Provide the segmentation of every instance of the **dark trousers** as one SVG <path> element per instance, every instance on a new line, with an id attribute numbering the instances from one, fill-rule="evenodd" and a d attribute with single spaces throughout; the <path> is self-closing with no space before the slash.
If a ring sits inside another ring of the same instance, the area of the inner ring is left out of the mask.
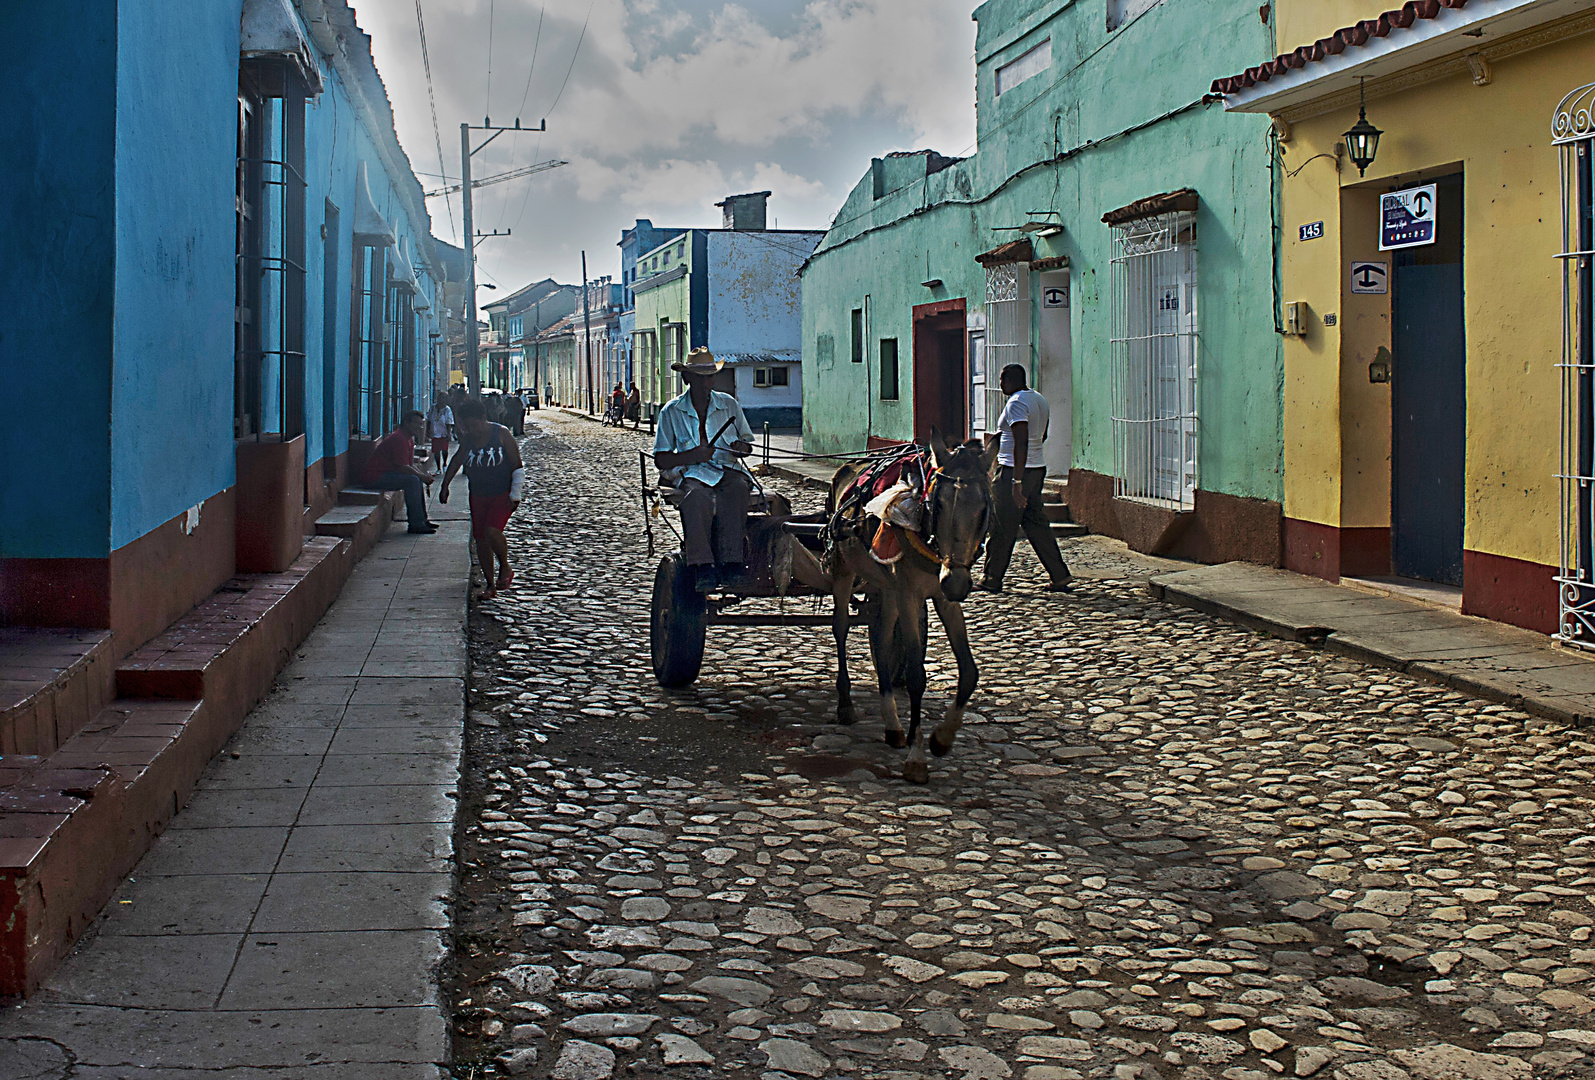
<path id="1" fill-rule="evenodd" d="M 711 486 L 689 477 L 682 486 L 684 496 L 679 507 L 683 530 L 683 557 L 686 565 L 731 564 L 741 565 L 744 561 L 746 519 L 751 498 L 751 481 L 741 473 L 727 470 L 717 485 Z M 711 552 L 711 535 L 714 541 Z"/>
<path id="2" fill-rule="evenodd" d="M 984 578 L 989 585 L 1000 585 L 1011 560 L 1013 549 L 1021 528 L 1053 583 L 1067 581 L 1071 574 L 1060 552 L 1042 504 L 1042 494 L 1046 471 L 1044 466 L 1024 469 L 1022 484 L 1027 506 L 1021 511 L 1013 499 L 1012 489 L 1014 469 L 1010 466 L 1002 466 L 994 484 L 995 516 L 985 558 Z"/>
<path id="3" fill-rule="evenodd" d="M 404 491 L 406 511 L 409 527 L 416 528 L 428 524 L 424 486 L 421 478 L 413 474 L 394 472 L 389 472 L 381 475 L 374 486 L 381 490 L 400 490 Z"/>

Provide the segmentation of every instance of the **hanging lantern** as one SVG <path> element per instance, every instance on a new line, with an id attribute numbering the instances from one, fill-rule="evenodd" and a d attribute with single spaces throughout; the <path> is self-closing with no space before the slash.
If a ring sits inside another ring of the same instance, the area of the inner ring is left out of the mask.
<path id="1" fill-rule="evenodd" d="M 1359 91 L 1359 120 L 1343 135 L 1349 157 L 1358 168 L 1360 177 L 1365 175 L 1366 168 L 1373 163 L 1382 131 L 1371 124 L 1366 117 L 1364 80 L 1360 80 Z"/>

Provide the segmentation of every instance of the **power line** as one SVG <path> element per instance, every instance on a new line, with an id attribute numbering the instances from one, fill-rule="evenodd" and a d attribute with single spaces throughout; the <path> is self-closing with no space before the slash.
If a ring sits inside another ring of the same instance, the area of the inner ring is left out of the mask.
<path id="1" fill-rule="evenodd" d="M 484 110 L 484 116 L 491 117 L 491 95 L 494 13 L 495 4 L 493 0 L 489 0 L 490 7 L 489 16 L 487 62 L 487 85 L 486 104 Z"/>
<path id="2" fill-rule="evenodd" d="M 441 171 L 446 170 L 441 143 L 440 130 L 436 112 L 435 99 L 422 6 L 422 0 L 415 0 L 416 15 L 423 63 L 427 85 L 432 124 L 434 130 L 435 142 Z M 452 215 L 452 204 L 445 198 L 446 207 L 451 233 L 458 238 L 458 234 Z M 446 171 L 441 174 L 446 183 L 447 177 Z"/>
<path id="3" fill-rule="evenodd" d="M 547 111 L 547 114 L 552 114 L 562 96 L 575 65 L 596 0 L 590 6 L 575 47 L 567 73 L 553 102 Z"/>
<path id="4" fill-rule="evenodd" d="M 535 68 L 535 64 L 540 46 L 541 31 L 546 13 L 546 3 L 541 6 L 538 25 L 534 40 L 534 47 L 530 62 L 522 99 L 515 113 L 517 120 L 523 114 Z M 499 218 L 500 224 L 507 215 L 508 199 L 512 196 L 505 194 L 501 200 Z M 518 159 L 519 143 L 514 143 L 509 167 L 514 168 Z M 526 203 L 523 197 L 522 215 Z M 534 163 L 539 157 L 534 153 Z M 515 226 L 520 224 L 518 216 Z"/>

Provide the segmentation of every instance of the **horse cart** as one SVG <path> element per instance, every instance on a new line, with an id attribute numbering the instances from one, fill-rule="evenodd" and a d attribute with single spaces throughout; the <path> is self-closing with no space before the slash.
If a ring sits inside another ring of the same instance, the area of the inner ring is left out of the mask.
<path id="1" fill-rule="evenodd" d="M 821 614 L 734 610 L 745 601 L 757 598 L 817 597 L 823 594 L 796 579 L 792 573 L 793 544 L 819 556 L 827 518 L 824 513 L 793 515 L 784 497 L 756 488 L 747 521 L 748 551 L 743 570 L 731 578 L 720 575 L 700 581 L 676 551 L 662 555 L 656 568 L 651 600 L 650 639 L 653 674 L 661 686 L 674 688 L 691 684 L 699 676 L 709 628 L 717 626 L 766 627 L 831 626 L 831 614 Z M 653 454 L 639 450 L 642 509 L 650 559 L 656 554 L 655 518 L 673 533 L 675 529 L 662 510 L 679 505 L 683 491 L 665 482 L 650 482 Z"/>

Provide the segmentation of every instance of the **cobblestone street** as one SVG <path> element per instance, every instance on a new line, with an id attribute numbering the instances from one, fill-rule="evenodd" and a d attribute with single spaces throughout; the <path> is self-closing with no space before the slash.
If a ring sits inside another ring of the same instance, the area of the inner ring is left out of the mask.
<path id="1" fill-rule="evenodd" d="M 1595 743 L 1515 711 L 1152 600 L 1145 587 L 1151 564 L 1095 537 L 1064 545 L 1080 583 L 1072 596 L 1045 594 L 1040 566 L 1022 543 L 1005 596 L 978 594 L 965 606 L 982 680 L 952 754 L 934 761 L 928 787 L 900 780 L 904 752 L 885 747 L 863 631 L 851 639 L 858 726 L 836 727 L 831 636 L 818 629 L 711 629 L 702 677 L 686 691 L 662 691 L 649 672 L 648 602 L 655 561 L 646 554 L 636 491 L 641 436 L 544 410 L 528 415 L 527 500 L 509 528 L 517 585 L 473 611 L 466 771 L 460 794 L 460 882 L 450 994 L 457 1078 L 502 1075 L 590 1080 L 616 1075 L 909 1080 L 1333 1077 L 1337 1080 L 1503 1080 L 1595 1074 L 1595 905 Z M 939 720 L 952 686 L 952 657 L 933 619 L 928 720 Z M 784 488 L 805 509 L 819 496 Z"/>

